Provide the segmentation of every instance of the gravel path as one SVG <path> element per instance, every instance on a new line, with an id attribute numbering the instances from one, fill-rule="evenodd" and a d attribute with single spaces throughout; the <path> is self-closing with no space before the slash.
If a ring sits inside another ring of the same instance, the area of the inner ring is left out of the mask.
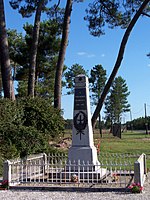
<path id="1" fill-rule="evenodd" d="M 92 200 L 117 200 L 150 200 L 150 174 L 148 174 L 148 177 L 144 185 L 144 189 L 143 193 L 139 194 L 134 194 L 122 192 L 72 192 L 48 191 L 44 191 L 20 190 L 10 190 L 0 191 L 0 200 L 82 200 L 80 199 L 85 200 L 89 199 Z"/>
<path id="2" fill-rule="evenodd" d="M 83 192 L 85 193 L 79 192 L 49 192 L 43 191 L 45 192 L 33 191 L 0 191 L 0 199 L 3 200 L 82 200 L 80 199 L 87 200 L 87 199 L 96 200 L 100 199 L 107 200 L 112 200 L 110 199 L 119 200 L 149 200 L 150 198 L 150 192 L 145 192 L 141 194 L 120 193 L 110 192 L 93 192 L 95 193 L 87 192 Z"/>

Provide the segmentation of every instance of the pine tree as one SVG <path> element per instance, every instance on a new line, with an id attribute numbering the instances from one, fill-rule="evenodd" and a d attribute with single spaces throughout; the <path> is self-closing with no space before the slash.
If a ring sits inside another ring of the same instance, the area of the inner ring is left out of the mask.
<path id="1" fill-rule="evenodd" d="M 114 123 L 118 123 L 121 122 L 121 117 L 124 112 L 128 112 L 130 109 L 130 104 L 129 106 L 127 98 L 130 93 L 128 90 L 128 87 L 125 80 L 120 76 L 118 78 L 117 76 L 113 82 L 112 86 L 110 90 L 110 92 L 106 99 L 105 106 L 106 119 L 108 119 L 112 122 Z"/>
<path id="2" fill-rule="evenodd" d="M 98 101 L 103 90 L 104 89 L 106 80 L 107 80 L 106 75 L 106 70 L 101 66 L 103 65 L 96 65 L 92 68 L 94 69 L 91 69 L 89 81 L 92 93 L 92 97 L 93 105 L 97 105 Z"/>
<path id="3" fill-rule="evenodd" d="M 66 93 L 69 94 L 73 94 L 74 88 L 74 80 L 77 75 L 82 74 L 86 75 L 87 77 L 87 73 L 84 69 L 83 66 L 82 66 L 78 64 L 75 64 L 70 67 L 72 68 L 68 68 L 70 69 L 64 74 L 66 81 L 66 88 L 70 90 Z"/>
<path id="4" fill-rule="evenodd" d="M 97 105 L 98 101 L 103 90 L 105 86 L 106 78 L 107 80 L 106 75 L 106 70 L 101 66 L 103 65 L 96 65 L 91 71 L 89 80 L 91 88 L 92 94 L 92 103 L 93 105 Z M 101 137 L 102 137 L 102 133 L 101 120 L 101 116 L 99 111 L 99 129 Z"/>
<path id="5" fill-rule="evenodd" d="M 60 39 L 59 37 L 61 33 L 61 27 L 56 21 L 50 20 L 46 21 L 41 22 L 40 27 L 38 47 L 37 54 L 36 68 L 35 79 L 36 83 L 35 90 L 35 96 L 45 96 L 53 99 L 54 87 L 55 68 L 60 45 Z M 18 86 L 17 90 L 18 92 L 18 96 L 27 96 L 28 80 L 28 71 L 30 63 L 29 59 L 30 55 L 30 45 L 32 42 L 32 32 L 33 26 L 30 24 L 25 24 L 24 27 L 23 27 L 26 33 L 25 36 L 19 33 L 18 34 L 16 30 L 8 30 L 7 32 L 9 40 L 9 51 L 12 64 L 12 66 L 16 66 L 16 73 L 15 78 L 18 82 Z"/>
<path id="6" fill-rule="evenodd" d="M 15 100 L 14 89 L 14 87 L 12 79 L 12 72 L 10 64 L 9 51 L 8 46 L 8 42 L 6 29 L 5 16 L 4 8 L 4 4 L 3 0 L 0 0 L 0 58 L 1 72 L 4 95 L 4 98 L 8 98 L 14 100 Z"/>

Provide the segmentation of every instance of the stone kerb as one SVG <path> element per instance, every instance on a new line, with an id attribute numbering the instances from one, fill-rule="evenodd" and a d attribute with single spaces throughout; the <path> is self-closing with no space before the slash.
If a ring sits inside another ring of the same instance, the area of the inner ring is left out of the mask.
<path id="1" fill-rule="evenodd" d="M 147 155 L 143 154 L 137 159 L 139 160 L 135 161 L 134 166 L 134 182 L 137 183 L 139 183 L 142 187 L 144 184 L 144 183 L 146 176 L 147 173 L 146 168 L 146 156 Z"/>

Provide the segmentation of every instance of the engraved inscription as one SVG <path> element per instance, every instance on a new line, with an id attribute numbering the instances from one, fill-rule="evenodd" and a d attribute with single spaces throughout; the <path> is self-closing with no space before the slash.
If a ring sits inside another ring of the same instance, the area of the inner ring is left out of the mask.
<path id="1" fill-rule="evenodd" d="M 86 110 L 86 88 L 76 88 L 75 90 L 75 94 L 74 109 L 77 110 Z"/>

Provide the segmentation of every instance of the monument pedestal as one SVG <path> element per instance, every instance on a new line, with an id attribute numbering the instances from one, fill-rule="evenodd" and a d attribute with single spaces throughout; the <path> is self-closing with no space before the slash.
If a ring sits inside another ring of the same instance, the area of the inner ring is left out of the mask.
<path id="1" fill-rule="evenodd" d="M 84 166 L 84 171 L 88 170 L 86 169 L 88 168 L 89 170 L 87 171 L 92 171 L 97 170 L 100 166 L 100 164 L 97 158 L 97 151 L 95 146 L 89 147 L 91 146 L 85 147 L 72 147 L 74 146 L 70 147 L 68 154 L 69 161 L 71 161 L 71 163 L 77 163 L 79 162 L 81 166 L 84 165 L 86 166 L 85 168 Z M 90 166 L 91 167 L 87 167 L 89 164 Z M 78 168 L 77 166 L 76 168 Z M 81 168 L 80 170 L 82 170 Z"/>

